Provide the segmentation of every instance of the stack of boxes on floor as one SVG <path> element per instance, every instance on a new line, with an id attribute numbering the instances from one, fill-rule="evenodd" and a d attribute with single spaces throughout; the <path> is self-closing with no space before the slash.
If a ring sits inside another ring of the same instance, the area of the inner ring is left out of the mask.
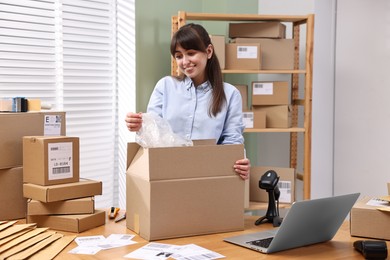
<path id="1" fill-rule="evenodd" d="M 38 227 L 49 227 L 53 229 L 72 232 L 80 232 L 105 224 L 105 211 L 101 210 L 95 210 L 94 199 L 94 195 L 102 195 L 102 183 L 98 181 L 83 179 L 79 179 L 79 138 L 62 136 L 56 137 L 34 136 L 23 136 L 23 195 L 28 198 L 27 207 L 27 223 L 37 223 Z"/>
<path id="2" fill-rule="evenodd" d="M 65 112 L 34 112 L 20 113 L 0 112 L 0 192 L 0 220 L 9 220 L 25 218 L 26 214 L 26 198 L 23 197 L 23 152 L 22 137 L 28 135 L 53 136 L 65 135 L 66 126 L 65 125 Z M 2 108 L 1 111 L 8 111 Z"/>

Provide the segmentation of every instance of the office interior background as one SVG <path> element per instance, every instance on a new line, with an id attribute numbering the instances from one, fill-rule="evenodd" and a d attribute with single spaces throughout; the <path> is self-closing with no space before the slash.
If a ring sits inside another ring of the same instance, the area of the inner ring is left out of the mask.
<path id="1" fill-rule="evenodd" d="M 149 96 L 157 80 L 170 73 L 169 43 L 171 35 L 171 16 L 180 11 L 214 13 L 287 14 L 295 15 L 315 13 L 314 42 L 312 140 L 311 198 L 358 192 L 364 195 L 387 195 L 386 184 L 389 180 L 390 144 L 390 115 L 387 108 L 390 97 L 390 76 L 388 72 L 390 60 L 390 2 L 385 0 L 249 0 L 245 1 L 221 0 L 204 0 L 200 1 L 182 0 L 47 0 L 43 1 L 15 0 L 0 0 L 0 97 L 22 96 L 39 98 L 52 105 L 53 109 L 67 111 L 67 136 L 80 136 L 80 177 L 103 180 L 103 195 L 96 197 L 96 207 L 108 207 L 114 205 L 125 208 L 126 143 L 134 140 L 134 134 L 127 131 L 124 122 L 125 113 L 129 111 L 145 111 Z M 262 133 L 247 137 L 246 144 L 253 165 L 271 164 L 288 167 L 288 136 L 282 138 Z M 210 33 L 220 34 L 225 27 L 217 24 L 206 24 Z M 37 18 L 29 21 L 25 13 Z M 226 80 L 241 80 L 237 77 Z"/>

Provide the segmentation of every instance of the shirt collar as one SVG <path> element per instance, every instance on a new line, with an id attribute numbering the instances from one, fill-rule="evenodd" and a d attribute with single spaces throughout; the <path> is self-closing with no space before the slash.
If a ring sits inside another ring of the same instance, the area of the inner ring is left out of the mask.
<path id="1" fill-rule="evenodd" d="M 199 91 L 206 92 L 210 90 L 211 89 L 211 85 L 209 81 L 205 81 L 205 82 L 198 86 L 197 89 Z M 184 82 L 187 89 L 189 89 L 194 86 L 193 82 L 190 77 L 185 77 Z"/>

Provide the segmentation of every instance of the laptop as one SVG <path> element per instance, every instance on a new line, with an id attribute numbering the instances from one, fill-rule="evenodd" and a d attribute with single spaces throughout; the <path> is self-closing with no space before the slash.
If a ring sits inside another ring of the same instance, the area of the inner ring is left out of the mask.
<path id="1" fill-rule="evenodd" d="M 241 235 L 225 238 L 224 241 L 264 253 L 272 253 L 280 251 L 304 246 L 327 241 L 332 239 L 348 215 L 348 214 L 360 195 L 360 193 L 349 194 L 324 198 L 294 202 L 279 227 L 270 230 Z"/>

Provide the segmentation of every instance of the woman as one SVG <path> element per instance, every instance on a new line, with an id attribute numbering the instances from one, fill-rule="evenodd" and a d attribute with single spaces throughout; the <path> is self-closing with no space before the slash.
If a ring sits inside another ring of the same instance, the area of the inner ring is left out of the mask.
<path id="1" fill-rule="evenodd" d="M 173 35 L 170 48 L 171 54 L 175 59 L 178 66 L 183 75 L 179 77 L 166 76 L 158 81 L 150 98 L 147 111 L 155 113 L 168 121 L 174 133 L 191 140 L 208 139 L 215 139 L 218 144 L 241 144 L 245 141 L 242 135 L 244 128 L 242 117 L 242 100 L 239 92 L 233 85 L 223 82 L 223 79 L 220 66 L 208 33 L 201 25 L 191 23 L 182 27 Z M 129 112 L 125 120 L 129 131 L 139 131 L 142 125 L 142 113 L 135 113 Z M 242 179 L 248 179 L 250 171 L 250 160 L 245 158 L 237 161 L 233 167 Z"/>

